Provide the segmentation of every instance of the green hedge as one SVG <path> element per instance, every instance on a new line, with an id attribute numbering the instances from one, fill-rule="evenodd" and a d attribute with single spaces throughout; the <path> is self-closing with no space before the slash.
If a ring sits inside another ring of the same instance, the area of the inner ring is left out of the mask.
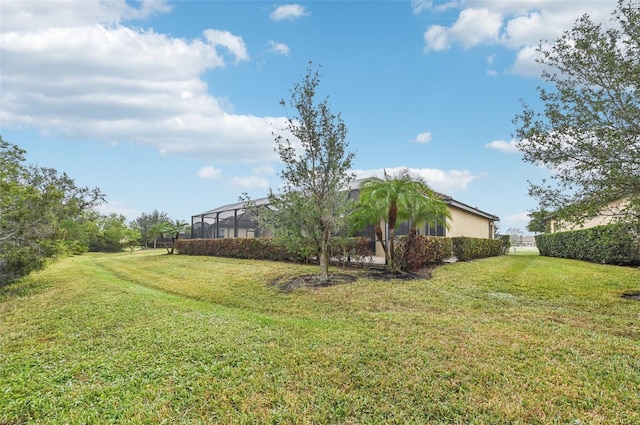
<path id="1" fill-rule="evenodd" d="M 503 241 L 500 239 L 488 239 L 465 237 L 452 237 L 453 251 L 456 258 L 460 261 L 465 261 L 475 259 L 502 255 L 503 251 Z"/>
<path id="2" fill-rule="evenodd" d="M 176 242 L 176 250 L 178 254 L 187 255 L 200 255 L 233 258 L 301 262 L 309 261 L 308 257 L 299 250 L 286 244 L 277 238 L 221 238 L 217 239 L 181 239 Z M 370 255 L 368 248 L 370 240 L 365 238 L 334 238 L 331 250 L 331 255 L 340 259 L 341 261 L 349 257 L 354 258 Z"/>
<path id="3" fill-rule="evenodd" d="M 567 258 L 604 264 L 631 265 L 640 264 L 640 239 L 637 226 L 623 223 L 616 223 L 586 229 L 562 232 L 551 234 L 536 235 L 536 243 L 541 255 L 552 257 Z"/>
<path id="4" fill-rule="evenodd" d="M 221 238 L 219 239 L 181 239 L 177 241 L 175 248 L 178 254 L 185 255 L 193 255 L 214 256 L 232 258 L 273 260 L 277 261 L 290 260 L 298 260 L 296 253 L 287 251 L 282 244 L 277 243 L 275 239 L 261 238 Z"/>
<path id="5" fill-rule="evenodd" d="M 416 270 L 429 265 L 441 264 L 445 259 L 449 258 L 453 255 L 451 238 L 445 237 L 419 235 L 414 237 L 411 247 L 406 246 L 409 237 L 404 236 L 398 237 L 395 244 L 395 257 L 400 264 L 402 269 L 410 271 Z"/>

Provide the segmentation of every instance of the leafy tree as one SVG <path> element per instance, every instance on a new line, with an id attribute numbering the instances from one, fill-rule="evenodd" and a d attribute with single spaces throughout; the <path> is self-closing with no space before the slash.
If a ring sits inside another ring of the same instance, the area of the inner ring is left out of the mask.
<path id="1" fill-rule="evenodd" d="M 410 249 L 411 242 L 417 233 L 417 226 L 426 222 L 447 225 L 446 219 L 450 214 L 445 203 L 421 178 L 413 176 L 405 169 L 393 177 L 385 172 L 383 178 L 372 177 L 361 183 L 359 201 L 354 213 L 356 217 L 356 222 L 360 225 L 364 224 L 363 219 L 372 219 L 376 220 L 382 217 L 386 220 L 388 231 L 387 237 L 389 242 L 388 247 L 383 244 L 387 264 L 393 269 L 398 269 L 402 265 L 394 259 L 395 229 L 397 224 L 403 220 L 410 220 L 410 230 L 407 250 Z M 366 223 L 376 225 L 376 221 Z M 377 236 L 379 240 L 382 236 Z M 381 233 L 381 229 L 377 233 Z"/>
<path id="2" fill-rule="evenodd" d="M 291 91 L 290 106 L 296 109 L 298 116 L 288 118 L 287 130 L 296 142 L 281 134 L 275 135 L 276 150 L 283 164 L 281 176 L 285 184 L 278 194 L 270 190 L 269 199 L 272 214 L 261 210 L 261 221 L 269 223 L 281 237 L 304 253 L 317 255 L 320 266 L 320 281 L 329 280 L 329 255 L 331 238 L 346 229 L 350 201 L 347 194 L 348 184 L 355 177 L 349 172 L 354 154 L 347 151 L 348 145 L 346 140 L 347 129 L 339 114 L 335 116 L 330 110 L 327 98 L 316 103 L 317 90 L 320 80 L 320 73 L 309 64 L 306 75 L 301 83 L 296 83 Z M 280 104 L 287 109 L 283 99 Z"/>
<path id="3" fill-rule="evenodd" d="M 531 219 L 527 225 L 526 228 L 528 231 L 536 233 L 545 233 L 549 231 L 549 222 L 551 218 L 549 212 L 545 211 L 535 211 L 528 213 Z"/>
<path id="4" fill-rule="evenodd" d="M 131 227 L 137 229 L 141 236 L 142 249 L 147 248 L 149 240 L 158 235 L 152 231 L 154 227 L 170 220 L 167 213 L 154 210 L 150 213 L 144 213 L 144 212 L 131 223 Z"/>
<path id="5" fill-rule="evenodd" d="M 99 252 L 118 252 L 129 245 L 131 234 L 130 229 L 126 223 L 126 217 L 120 214 L 112 213 L 108 215 L 99 215 L 95 221 L 98 229 L 98 232 L 89 244 L 89 250 Z"/>
<path id="6" fill-rule="evenodd" d="M 62 223 L 66 220 L 76 218 L 103 201 L 104 196 L 99 189 L 93 189 L 77 187 L 74 181 L 64 173 L 60 174 L 55 169 L 26 165 L 24 155 L 26 151 L 5 141 L 0 136 L 0 286 L 8 283 L 35 270 L 41 269 L 45 265 L 47 260 L 65 252 L 66 246 L 64 241 L 65 235 Z"/>
<path id="7" fill-rule="evenodd" d="M 67 251 L 71 254 L 81 254 L 87 252 L 92 242 L 97 239 L 100 233 L 98 222 L 99 214 L 93 210 L 89 210 L 75 217 L 69 217 L 62 220 L 60 224 L 64 234 L 64 241 Z"/>
<path id="8" fill-rule="evenodd" d="M 190 224 L 184 221 L 178 220 L 173 221 L 166 221 L 157 226 L 154 230 L 164 239 L 165 236 L 169 236 L 172 242 L 170 247 L 166 247 L 168 254 L 174 254 L 174 250 L 175 244 L 179 239 L 181 233 L 190 231 Z"/>
<path id="9" fill-rule="evenodd" d="M 541 44 L 538 49 L 542 56 L 539 62 L 546 66 L 542 76 L 549 86 L 538 89 L 540 98 L 544 104 L 544 111 L 540 114 L 524 103 L 523 112 L 514 119 L 519 148 L 524 154 L 525 161 L 548 168 L 551 173 L 550 181 L 544 180 L 539 184 L 530 183 L 529 194 L 539 199 L 541 211 L 553 211 L 555 218 L 580 223 L 599 214 L 605 206 L 616 200 L 627 199 L 620 212 L 624 219 L 640 222 L 640 4 L 635 0 L 620 0 L 612 15 L 612 25 L 595 24 L 587 14 L 577 20 L 574 26 L 548 47 Z"/>
<path id="10" fill-rule="evenodd" d="M 122 241 L 123 245 L 128 247 L 132 253 L 135 246 L 139 246 L 142 240 L 142 236 L 137 228 L 129 227 L 125 229 Z"/>

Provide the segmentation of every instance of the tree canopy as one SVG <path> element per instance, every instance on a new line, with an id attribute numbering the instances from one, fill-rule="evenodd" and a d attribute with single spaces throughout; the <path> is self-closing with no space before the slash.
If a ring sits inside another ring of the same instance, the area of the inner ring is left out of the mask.
<path id="1" fill-rule="evenodd" d="M 628 199 L 617 212 L 625 219 L 640 222 L 640 5 L 637 0 L 619 0 L 613 13 L 610 24 L 596 23 L 587 14 L 577 20 L 573 28 L 567 31 L 550 45 L 539 44 L 538 50 L 541 54 L 539 62 L 545 66 L 542 77 L 548 83 L 538 90 L 545 111 L 538 112 L 524 103 L 522 113 L 514 119 L 519 148 L 524 154 L 524 161 L 548 168 L 551 177 L 539 183 L 530 182 L 529 194 L 538 199 L 540 211 L 552 211 L 556 219 L 567 220 L 578 223 L 600 214 L 604 207 L 615 200 Z"/>
<path id="2" fill-rule="evenodd" d="M 316 100 L 320 77 L 319 71 L 310 63 L 302 82 L 296 83 L 291 91 L 290 105 L 298 114 L 288 118 L 287 132 L 275 134 L 275 149 L 281 159 L 283 167 L 280 174 L 284 184 L 278 193 L 270 192 L 269 197 L 270 207 L 275 213 L 270 215 L 267 210 L 260 213 L 261 223 L 267 221 L 276 230 L 278 235 L 308 254 L 317 255 L 320 265 L 320 280 L 328 280 L 330 244 L 332 237 L 346 229 L 349 208 L 348 191 L 349 182 L 355 177 L 349 172 L 354 154 L 349 152 L 346 140 L 347 128 L 340 116 L 332 113 L 329 106 L 328 97 L 320 101 Z M 283 99 L 280 104 L 287 109 Z"/>
<path id="3" fill-rule="evenodd" d="M 3 140 L 0 135 L 0 286 L 41 268 L 45 265 L 47 259 L 54 257 L 65 251 L 65 222 L 75 220 L 101 202 L 104 197 L 100 190 L 76 186 L 75 182 L 64 173 L 60 173 L 53 169 L 34 166 L 25 164 L 24 150 Z"/>

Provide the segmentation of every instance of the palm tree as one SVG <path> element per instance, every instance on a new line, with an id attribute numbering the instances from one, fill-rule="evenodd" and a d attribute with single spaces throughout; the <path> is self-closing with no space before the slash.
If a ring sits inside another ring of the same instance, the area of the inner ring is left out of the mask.
<path id="1" fill-rule="evenodd" d="M 359 206 L 369 212 L 356 213 L 371 219 L 383 217 L 387 221 L 388 231 L 387 235 L 389 246 L 385 250 L 386 263 L 392 268 L 399 268 L 400 265 L 395 263 L 394 259 L 395 229 L 399 220 L 409 220 L 414 237 L 417 232 L 417 225 L 425 222 L 429 222 L 446 224 L 446 217 L 450 217 L 446 204 L 429 187 L 422 178 L 411 175 L 407 169 L 403 169 L 396 176 L 391 176 L 385 172 L 383 178 L 372 177 L 366 180 L 360 187 Z M 368 224 L 376 224 L 375 220 Z"/>
<path id="2" fill-rule="evenodd" d="M 363 202 L 362 197 L 350 215 L 350 226 L 353 231 L 358 231 L 370 225 L 374 225 L 374 233 L 377 241 L 381 244 L 382 248 L 385 253 L 385 259 L 387 256 L 387 247 L 383 239 L 382 229 L 380 225 L 381 221 L 386 219 L 386 213 L 385 209 L 377 208 L 369 202 Z"/>
<path id="3" fill-rule="evenodd" d="M 161 224 L 154 229 L 160 236 L 164 238 L 164 235 L 170 235 L 172 240 L 171 248 L 167 248 L 168 254 L 173 254 L 174 250 L 175 244 L 179 238 L 180 233 L 183 232 L 189 231 L 190 227 L 189 223 L 179 220 L 172 221 L 167 221 Z"/>

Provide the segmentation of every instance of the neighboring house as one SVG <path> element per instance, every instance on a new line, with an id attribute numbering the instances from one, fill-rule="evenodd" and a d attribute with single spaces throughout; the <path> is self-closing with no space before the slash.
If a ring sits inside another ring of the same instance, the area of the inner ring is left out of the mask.
<path id="1" fill-rule="evenodd" d="M 516 246 L 525 247 L 536 247 L 535 236 L 522 236 L 519 242 Z"/>
<path id="2" fill-rule="evenodd" d="M 628 206 L 628 200 L 624 199 L 620 199 L 610 203 L 605 207 L 601 209 L 599 214 L 581 224 L 577 224 L 563 221 L 551 220 L 550 223 L 550 233 L 565 231 L 585 229 L 608 224 L 619 221 L 624 218 L 623 212 Z"/>
<path id="3" fill-rule="evenodd" d="M 192 216 L 192 238 L 230 238 L 269 237 L 273 235 L 261 231 L 257 226 L 254 213 L 245 210 L 243 202 L 230 204 Z M 447 219 L 448 229 L 444 226 L 424 224 L 418 229 L 418 233 L 423 235 L 457 237 L 462 236 L 480 238 L 493 239 L 495 235 L 495 222 L 499 221 L 498 217 L 465 204 L 445 195 L 439 194 L 448 206 L 451 217 Z M 394 232 L 396 236 L 407 235 L 409 228 L 409 224 L 405 222 L 399 224 Z M 369 226 L 357 234 L 375 240 L 373 226 Z M 361 180 L 351 183 L 351 191 L 349 196 L 355 200 L 358 196 L 358 187 Z M 268 206 L 268 198 L 262 198 L 252 202 L 257 206 Z M 384 256 L 380 244 L 376 244 L 376 255 Z M 387 238 L 384 223 L 381 223 L 383 230 L 383 238 Z"/>

